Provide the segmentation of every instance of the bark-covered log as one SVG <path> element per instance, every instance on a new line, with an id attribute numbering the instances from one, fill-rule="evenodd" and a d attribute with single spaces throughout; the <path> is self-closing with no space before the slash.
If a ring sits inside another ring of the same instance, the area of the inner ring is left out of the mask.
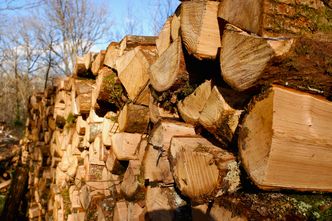
<path id="1" fill-rule="evenodd" d="M 267 84 L 274 82 L 285 84 L 299 89 L 316 91 L 327 96 L 331 95 L 332 78 L 330 74 L 332 69 L 332 40 L 327 41 L 322 38 L 301 37 L 289 39 L 271 38 L 264 38 L 253 35 L 238 29 L 232 25 L 227 25 L 222 38 L 222 50 L 220 58 L 223 79 L 233 88 L 237 90 L 242 91 L 260 84 Z"/>
<path id="2" fill-rule="evenodd" d="M 266 37 L 283 37 L 298 36 L 308 34 L 324 32 L 325 33 L 331 33 L 332 29 L 331 20 L 331 8 L 325 7 L 324 8 L 323 1 L 317 0 L 311 1 L 307 0 L 303 1 L 294 1 L 254 0 L 244 1 L 238 0 L 227 0 L 220 3 L 218 14 L 219 17 L 247 31 Z"/>

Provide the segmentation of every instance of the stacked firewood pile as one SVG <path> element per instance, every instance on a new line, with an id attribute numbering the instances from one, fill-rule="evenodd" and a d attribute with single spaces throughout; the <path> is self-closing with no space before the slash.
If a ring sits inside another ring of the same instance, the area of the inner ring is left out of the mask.
<path id="1" fill-rule="evenodd" d="M 29 177 L 29 219 L 59 220 L 192 220 L 303 219 L 318 218 L 332 209 L 332 199 L 318 194 L 321 203 L 317 208 L 282 193 L 247 193 L 248 189 L 332 192 L 332 186 L 332 103 L 326 99 L 332 97 L 332 10 L 321 1 L 285 1 L 261 0 L 244 2 L 239 0 L 217 1 L 183 1 L 172 17 L 168 18 L 158 37 L 136 36 L 127 36 L 118 43 L 114 42 L 97 54 L 89 53 L 77 59 L 72 76 L 57 81 L 54 88 L 30 98 L 31 111 L 26 132 L 24 158 L 30 166 Z"/>

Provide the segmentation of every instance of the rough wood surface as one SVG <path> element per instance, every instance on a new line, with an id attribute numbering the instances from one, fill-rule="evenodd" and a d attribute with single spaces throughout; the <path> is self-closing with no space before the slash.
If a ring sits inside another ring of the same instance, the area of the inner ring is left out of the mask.
<path id="1" fill-rule="evenodd" d="M 239 118 L 242 112 L 241 110 L 237 110 L 233 108 L 228 104 L 220 93 L 217 87 L 214 86 L 209 97 L 206 102 L 205 106 L 201 112 L 199 119 L 199 123 L 211 133 L 215 135 L 218 140 L 226 144 L 228 144 L 232 141 L 234 133 L 238 125 Z"/>
<path id="2" fill-rule="evenodd" d="M 223 19 L 243 29 L 265 37 L 281 37 L 298 36 L 302 35 L 322 32 L 331 33 L 331 8 L 324 7 L 323 1 L 317 0 L 310 1 L 306 0 L 297 2 L 291 1 L 258 0 L 260 1 L 251 0 L 243 2 L 240 0 L 226 0 L 221 3 L 219 7 L 218 16 Z"/>
<path id="3" fill-rule="evenodd" d="M 268 39 L 255 36 L 240 30 L 231 25 L 227 25 L 222 38 L 222 50 L 220 58 L 220 62 L 222 69 L 222 77 L 230 86 L 237 90 L 242 91 L 259 84 L 268 84 L 272 82 L 284 84 L 303 90 L 311 91 L 315 91 L 322 93 L 326 96 L 331 96 L 331 91 L 332 79 L 329 73 L 332 67 L 328 61 L 332 59 L 332 43 L 321 39 L 303 37 L 291 39 Z"/>
<path id="4" fill-rule="evenodd" d="M 165 91 L 170 89 L 175 90 L 184 84 L 188 79 L 188 74 L 186 70 L 185 64 L 184 57 L 182 50 L 181 38 L 179 38 L 172 43 L 168 49 L 157 59 L 155 63 L 151 65 L 150 70 L 150 82 L 154 89 L 160 92 Z"/>
<path id="5" fill-rule="evenodd" d="M 134 133 L 115 133 L 112 137 L 112 149 L 114 153 L 114 154 L 118 160 L 133 160 L 138 159 L 137 156 L 137 151 L 139 147 L 142 138 L 142 134 Z"/>
<path id="6" fill-rule="evenodd" d="M 173 183 L 173 178 L 170 169 L 168 158 L 168 152 L 171 140 L 173 136 L 195 135 L 195 131 L 192 125 L 174 121 L 168 120 L 162 120 L 156 124 L 151 132 L 149 141 L 146 150 L 143 163 L 144 173 L 144 179 L 150 182 L 156 182 Z"/>
<path id="7" fill-rule="evenodd" d="M 126 52 L 138 46 L 143 46 L 147 48 L 151 47 L 155 47 L 156 43 L 156 38 L 158 37 L 152 36 L 143 36 L 131 35 L 127 35 L 120 41 L 119 52 L 119 56 L 121 56 Z"/>
<path id="8" fill-rule="evenodd" d="M 218 49 L 220 46 L 220 34 L 217 16 L 219 2 L 211 1 L 188 1 L 182 3 L 181 14 L 181 35 L 183 39 L 183 42 L 189 54 L 192 54 L 199 59 L 208 58 L 216 58 Z"/>
<path id="9" fill-rule="evenodd" d="M 147 133 L 147 128 L 149 120 L 149 108 L 144 106 L 132 104 L 126 104 L 121 111 L 118 118 L 119 127 L 119 131 L 121 132 L 136 133 Z"/>
<path id="10" fill-rule="evenodd" d="M 106 52 L 105 50 L 101 50 L 98 54 L 93 62 L 91 67 L 91 71 L 93 74 L 94 75 L 98 75 L 99 70 L 103 67 L 104 61 L 105 56 Z"/>
<path id="11" fill-rule="evenodd" d="M 193 93 L 189 95 L 183 100 L 179 102 L 178 101 L 177 107 L 182 119 L 188 123 L 195 124 L 199 121 L 200 114 L 204 107 L 211 93 L 212 88 L 211 85 L 211 81 L 205 81 L 205 82 L 198 87 L 197 87 Z"/>
<path id="12" fill-rule="evenodd" d="M 111 42 L 107 48 L 104 60 L 104 65 L 110 67 L 108 68 L 116 69 L 116 61 L 119 56 L 119 43 L 115 42 Z"/>
<path id="13" fill-rule="evenodd" d="M 164 51 L 170 46 L 171 42 L 171 26 L 172 16 L 170 16 L 166 21 L 163 26 L 156 41 L 156 45 L 159 57 L 160 56 L 161 56 Z"/>
<path id="14" fill-rule="evenodd" d="M 148 52 L 144 53 L 140 47 L 136 47 L 136 48 L 128 52 L 119 58 L 116 62 L 117 69 L 119 78 L 124 87 L 125 88 L 129 98 L 133 101 L 136 101 L 138 97 L 142 92 L 147 85 L 149 79 L 149 75 L 148 71 L 151 63 L 153 63 L 155 59 L 155 53 L 152 49 L 147 57 Z"/>
<path id="15" fill-rule="evenodd" d="M 236 161 L 234 155 L 212 144 L 204 138 L 198 137 L 188 137 L 173 137 L 171 141 L 170 154 L 172 172 L 176 183 L 182 194 L 186 195 L 192 200 L 196 202 L 201 202 L 211 200 L 217 195 L 221 195 L 227 192 L 233 193 L 238 189 L 240 182 L 239 169 Z"/>
<path id="16" fill-rule="evenodd" d="M 331 171 L 327 168 L 331 167 L 331 161 L 332 153 L 329 147 L 332 143 L 331 136 L 332 127 L 329 123 L 329 119 L 332 114 L 332 103 L 314 96 L 278 86 L 275 86 L 270 90 L 256 99 L 252 105 L 242 124 L 238 141 L 243 164 L 247 172 L 258 187 L 265 189 L 289 189 L 319 191 L 332 191 L 331 184 Z"/>

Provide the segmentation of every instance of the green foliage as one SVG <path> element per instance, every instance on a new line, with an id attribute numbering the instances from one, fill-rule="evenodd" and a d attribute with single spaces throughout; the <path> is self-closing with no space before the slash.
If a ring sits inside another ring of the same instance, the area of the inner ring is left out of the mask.
<path id="1" fill-rule="evenodd" d="M 76 117 L 71 113 L 69 113 L 68 117 L 67 115 L 66 123 L 69 125 L 73 125 L 75 123 L 76 119 Z"/>
<path id="2" fill-rule="evenodd" d="M 124 92 L 124 90 L 121 84 L 122 83 L 117 82 L 117 77 L 115 73 L 113 73 L 103 79 L 104 90 L 104 97 L 105 95 L 108 102 L 117 106 L 117 108 L 121 108 L 123 105 L 122 96 Z"/>

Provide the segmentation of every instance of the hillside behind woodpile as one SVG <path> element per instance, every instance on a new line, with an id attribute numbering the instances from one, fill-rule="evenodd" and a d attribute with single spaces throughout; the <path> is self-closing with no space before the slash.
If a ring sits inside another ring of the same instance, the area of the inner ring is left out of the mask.
<path id="1" fill-rule="evenodd" d="M 91 220 L 105 221 L 182 220 L 221 220 L 332 220 L 332 2 L 327 0 L 259 0 L 247 1 L 235 0 L 203 1 L 193 0 L 182 2 L 172 16 L 168 18 L 158 36 L 141 36 L 127 35 L 119 42 L 111 42 L 107 48 L 97 53 L 90 52 L 77 59 L 71 76 L 54 80 L 53 85 L 29 98 L 29 117 L 26 123 L 25 136 L 20 142 L 21 157 L 17 164 L 1 220 L 13 220 L 18 210 L 27 207 L 28 220 L 66 221 Z"/>

